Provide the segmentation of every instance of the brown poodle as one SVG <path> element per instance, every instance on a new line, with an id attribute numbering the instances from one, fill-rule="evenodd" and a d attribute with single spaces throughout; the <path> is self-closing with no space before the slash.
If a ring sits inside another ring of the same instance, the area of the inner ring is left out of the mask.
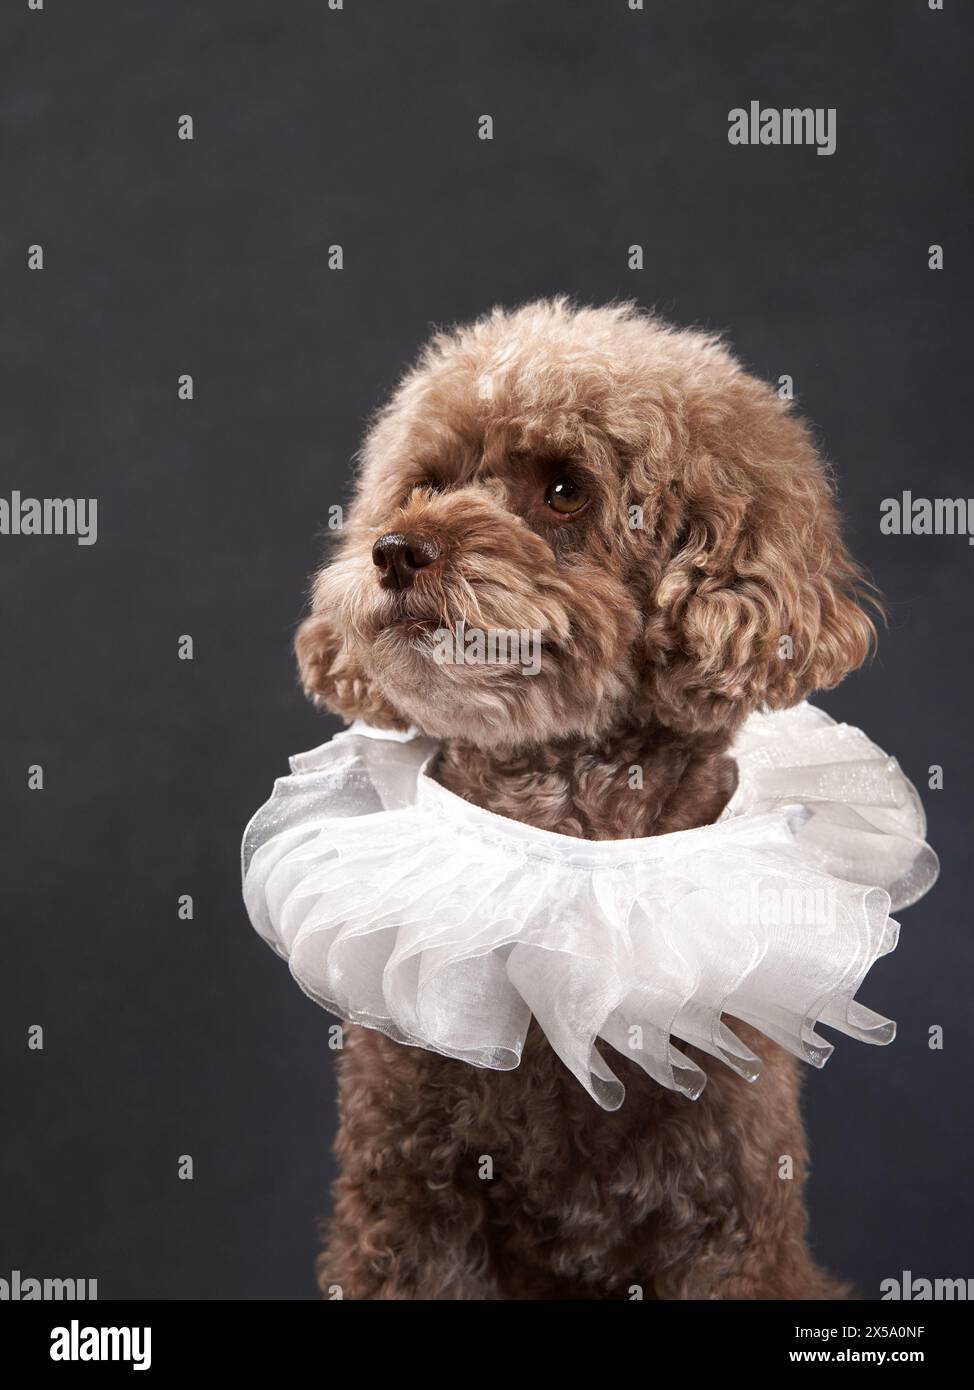
<path id="1" fill-rule="evenodd" d="M 596 839 L 649 836 L 713 823 L 736 788 L 736 764 L 725 752 L 741 722 L 758 707 L 789 707 L 813 690 L 831 687 L 865 659 L 875 630 L 858 603 L 864 582 L 841 542 L 831 488 L 806 429 L 769 387 L 749 376 L 714 337 L 670 328 L 628 306 L 577 309 L 561 299 L 489 315 L 468 328 L 434 338 L 373 425 L 365 445 L 359 484 L 337 559 L 320 573 L 296 646 L 307 692 L 342 716 L 397 730 L 412 725 L 443 741 L 435 777 L 453 792 L 495 812 L 548 830 Z M 633 1063 L 618 1057 L 628 1099 L 612 1114 L 594 1104 L 533 1024 L 520 1066 L 511 1072 L 486 1071 L 350 1027 L 341 1064 L 337 1179 L 331 1228 L 319 1269 L 321 1289 L 353 1299 L 797 1299 L 838 1297 L 844 1290 L 816 1266 L 806 1245 L 802 1190 L 807 1164 L 795 1059 L 760 1036 L 764 1070 L 756 1085 L 717 1065 L 697 1102 L 661 1087 Z M 545 634 L 541 671 L 529 680 L 513 665 L 435 664 L 420 635 L 462 619 L 482 629 L 533 629 Z M 493 1181 L 480 1180 L 481 1156 L 493 1159 Z M 740 1039 L 755 1047 L 756 1031 L 735 1021 Z M 783 1155 L 794 1160 L 793 1180 L 778 1176 Z M 642 788 L 630 787 L 632 765 L 643 767 Z"/>

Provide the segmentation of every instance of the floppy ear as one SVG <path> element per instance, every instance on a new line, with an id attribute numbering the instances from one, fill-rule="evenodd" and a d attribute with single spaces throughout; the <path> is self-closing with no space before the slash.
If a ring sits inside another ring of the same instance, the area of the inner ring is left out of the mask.
<path id="1" fill-rule="evenodd" d="M 760 395 L 750 395 L 750 430 L 746 411 L 721 458 L 705 450 L 690 460 L 675 488 L 683 504 L 676 545 L 658 583 L 648 630 L 647 662 L 651 699 L 662 722 L 688 730 L 713 730 L 737 723 L 754 708 L 792 706 L 814 690 L 831 688 L 866 659 L 876 635 L 874 624 L 859 603 L 872 602 L 871 588 L 842 543 L 831 486 L 802 424 Z"/>
<path id="2" fill-rule="evenodd" d="M 303 689 L 316 705 L 323 705 L 349 722 L 359 718 L 374 727 L 404 730 L 409 725 L 371 685 L 328 616 L 323 613 L 314 613 L 300 624 L 295 639 L 295 650 Z"/>

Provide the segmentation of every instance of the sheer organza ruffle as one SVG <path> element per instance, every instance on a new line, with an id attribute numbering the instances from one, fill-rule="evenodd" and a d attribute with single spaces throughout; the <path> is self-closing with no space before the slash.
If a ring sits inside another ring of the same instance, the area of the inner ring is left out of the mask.
<path id="1" fill-rule="evenodd" d="M 253 925 L 288 963 L 302 990 L 339 1017 L 474 1065 L 498 1069 L 517 1067 L 532 1014 L 560 1058 L 602 1107 L 617 1108 L 625 1094 L 597 1040 L 629 1056 L 661 1084 L 695 1099 L 707 1075 L 676 1043 L 690 1044 L 752 1080 L 760 1074 L 760 1061 L 734 1034 L 725 1017 L 741 1019 L 812 1065 L 823 1066 L 833 1048 L 816 1030 L 821 1023 L 864 1042 L 887 1043 L 896 1027 L 854 998 L 873 961 L 895 947 L 899 928 L 888 913 L 916 901 L 935 881 L 937 869 L 918 796 L 895 762 L 860 733 L 806 704 L 787 712 L 751 716 L 733 747 L 740 774 L 739 789 L 719 822 L 696 830 L 629 841 L 586 841 L 528 827 L 478 808 L 440 787 L 426 771 L 438 747 L 431 739 L 383 734 L 360 725 L 299 757 L 246 830 L 243 849 L 244 897 Z"/>

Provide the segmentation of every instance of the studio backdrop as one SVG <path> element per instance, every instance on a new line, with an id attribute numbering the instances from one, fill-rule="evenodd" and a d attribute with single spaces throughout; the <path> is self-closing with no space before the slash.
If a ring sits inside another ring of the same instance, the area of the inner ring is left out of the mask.
<path id="1" fill-rule="evenodd" d="M 875 1299 L 884 1279 L 969 1277 L 971 1268 L 970 698 L 974 513 L 969 429 L 971 205 L 963 155 L 969 124 L 969 17 L 955 1 L 682 0 L 334 0 L 18 0 L 0 14 L 5 214 L 0 232 L 2 293 L 2 808 L 0 1276 L 96 1279 L 99 1298 L 313 1298 L 318 1225 L 327 1214 L 335 1114 L 331 1018 L 303 997 L 251 928 L 240 899 L 239 836 L 291 753 L 321 743 L 340 727 L 303 700 L 290 647 L 312 573 L 350 493 L 355 454 L 369 417 L 433 328 L 555 293 L 589 304 L 631 299 L 679 324 L 721 331 L 749 369 L 796 403 L 834 469 L 848 544 L 883 593 L 887 614 L 876 659 L 818 702 L 893 752 L 922 794 L 943 873 L 934 891 L 905 915 L 899 947 L 872 971 L 863 999 L 898 1021 L 899 1037 L 887 1050 L 840 1042 L 827 1069 L 805 1075 L 812 1242 L 818 1260 Z M 73 499 L 72 524 L 31 526 L 30 500 Z M 814 118 L 791 132 L 763 114 L 796 109 Z"/>

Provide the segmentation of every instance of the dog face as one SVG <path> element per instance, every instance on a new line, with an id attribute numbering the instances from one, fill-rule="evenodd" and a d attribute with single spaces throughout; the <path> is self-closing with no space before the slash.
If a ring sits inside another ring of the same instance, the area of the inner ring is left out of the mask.
<path id="1" fill-rule="evenodd" d="M 673 330 L 627 306 L 577 310 L 560 300 L 492 314 L 469 327 L 434 339 L 378 417 L 365 443 L 358 487 L 336 558 L 315 579 L 312 613 L 299 630 L 296 647 L 307 692 L 342 715 L 495 748 L 597 736 L 617 724 L 654 719 L 687 733 L 732 728 L 756 707 L 792 705 L 813 689 L 830 687 L 865 658 L 875 630 L 857 602 L 863 581 L 840 541 L 831 489 L 804 427 L 768 387 L 748 376 L 718 341 L 694 332 Z"/>

